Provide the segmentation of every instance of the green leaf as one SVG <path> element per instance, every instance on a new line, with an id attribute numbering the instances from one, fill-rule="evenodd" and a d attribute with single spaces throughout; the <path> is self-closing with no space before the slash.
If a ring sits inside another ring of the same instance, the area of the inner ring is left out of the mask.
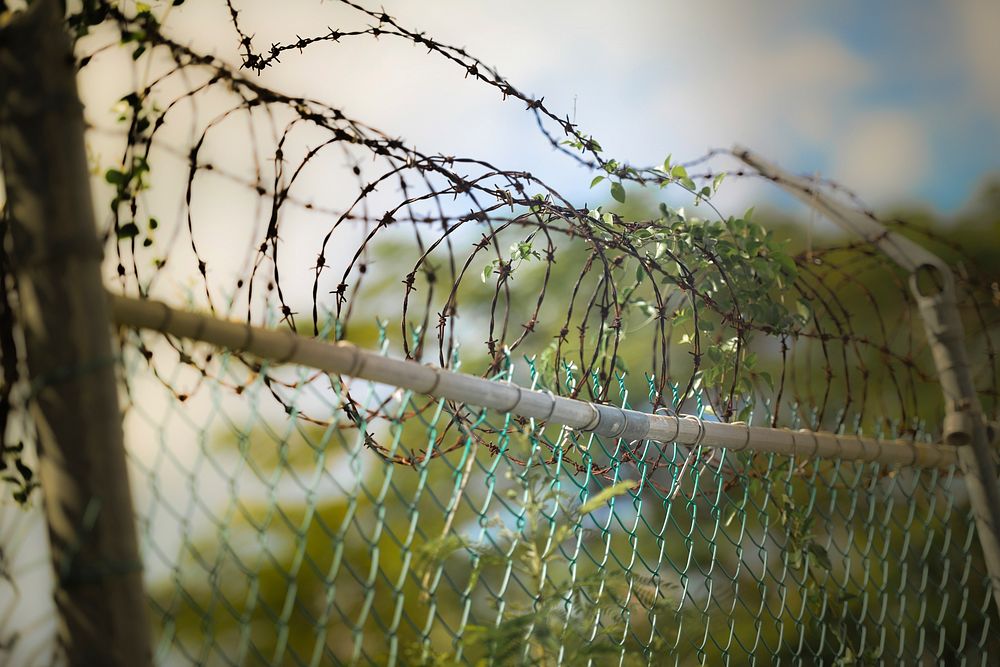
<path id="1" fill-rule="evenodd" d="M 421 574 L 431 567 L 442 564 L 451 554 L 466 546 L 465 541 L 458 535 L 448 535 L 439 537 L 424 544 L 419 548 L 415 550 L 416 561 L 415 568 Z"/>
<path id="2" fill-rule="evenodd" d="M 811 319 L 812 315 L 811 310 L 808 303 L 799 299 L 796 303 L 796 311 L 799 316 L 803 322 L 807 322 Z"/>
<path id="3" fill-rule="evenodd" d="M 487 264 L 482 273 L 481 278 L 482 282 L 485 284 L 490 277 L 494 270 L 494 266 L 492 262 Z"/>
<path id="4" fill-rule="evenodd" d="M 127 175 L 120 171 L 115 169 L 108 169 L 105 174 L 105 180 L 111 184 L 121 185 L 127 182 Z"/>
<path id="5" fill-rule="evenodd" d="M 651 304 L 645 301 L 639 300 L 634 303 L 635 307 L 636 307 L 645 315 L 651 317 L 656 314 L 656 308 Z"/>
<path id="6" fill-rule="evenodd" d="M 768 387 L 773 393 L 774 390 L 774 382 L 772 377 L 770 373 L 766 372 L 761 372 L 757 374 L 760 378 Z"/>
<path id="7" fill-rule="evenodd" d="M 825 548 L 813 542 L 808 545 L 808 550 L 815 558 L 818 564 L 827 570 L 832 570 L 832 563 L 828 554 Z"/>
<path id="8" fill-rule="evenodd" d="M 716 175 L 713 180 L 712 185 L 712 190 L 717 192 L 727 173 L 723 172 Z"/>
<path id="9" fill-rule="evenodd" d="M 118 238 L 123 239 L 136 237 L 139 233 L 139 228 L 134 222 L 130 222 L 118 227 L 117 234 Z"/>
<path id="10" fill-rule="evenodd" d="M 625 203 L 626 199 L 626 195 L 625 190 L 623 186 L 620 182 L 613 182 L 611 186 L 611 194 L 613 198 L 617 201 L 621 203 Z"/>
<path id="11" fill-rule="evenodd" d="M 606 178 L 602 175 L 600 175 L 595 177 L 592 181 L 590 185 L 590 188 L 592 188 L 604 180 Z"/>
<path id="12" fill-rule="evenodd" d="M 680 180 L 688 177 L 685 167 L 681 165 L 677 165 L 672 168 L 670 173 L 672 178 Z"/>
<path id="13" fill-rule="evenodd" d="M 746 422 L 749 418 L 753 410 L 753 404 L 748 404 L 741 409 L 737 414 L 736 419 L 737 422 Z"/>
<path id="14" fill-rule="evenodd" d="M 615 497 L 623 495 L 634 489 L 639 485 L 638 481 L 632 480 L 627 480 L 615 484 L 602 490 L 596 495 L 590 498 L 578 508 L 577 512 L 580 516 L 584 516 L 603 506 L 606 502 Z"/>
<path id="15" fill-rule="evenodd" d="M 512 260 L 518 260 L 518 261 L 530 259 L 534 254 L 532 243 L 529 241 L 523 241 L 514 244 L 510 247 Z"/>
<path id="16" fill-rule="evenodd" d="M 797 273 L 797 268 L 794 259 L 784 253 L 779 252 L 772 254 L 772 257 L 780 266 L 783 271 L 788 275 L 794 277 Z"/>

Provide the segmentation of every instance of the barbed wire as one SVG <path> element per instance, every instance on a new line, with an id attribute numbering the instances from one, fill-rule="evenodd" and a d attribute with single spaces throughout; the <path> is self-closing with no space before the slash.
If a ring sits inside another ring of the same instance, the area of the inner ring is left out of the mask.
<path id="1" fill-rule="evenodd" d="M 227 20 L 211 52 L 190 45 L 171 8 L 87 0 L 68 19 L 83 76 L 101 74 L 131 56 L 133 80 L 114 72 L 122 87 L 113 125 L 91 116 L 87 139 L 117 150 L 110 166 L 94 155 L 95 192 L 109 203 L 102 230 L 112 291 L 325 340 L 352 340 L 358 347 L 516 385 L 552 399 L 557 395 L 677 417 L 673 443 L 612 437 L 441 398 L 425 394 L 291 362 L 292 356 L 265 359 L 147 331 L 119 331 L 130 467 L 160 660 L 205 661 L 392 662 L 404 650 L 422 665 L 454 648 L 456 662 L 515 648 L 526 659 L 548 641 L 567 665 L 608 646 L 643 663 L 671 653 L 705 662 L 738 655 L 876 661 L 888 655 L 949 659 L 990 652 L 990 574 L 974 544 L 976 510 L 959 465 L 896 465 L 870 456 L 889 439 L 939 442 L 944 408 L 939 380 L 906 279 L 871 243 L 836 239 L 792 251 L 785 222 L 760 213 L 729 216 L 715 201 L 723 181 L 761 178 L 724 149 L 644 168 L 611 157 L 591 134 L 466 50 L 445 44 L 379 10 L 340 0 L 334 26 L 264 47 L 233 0 L 213 4 Z M 319 94 L 297 95 L 267 77 L 307 50 L 389 42 L 408 44 L 523 110 L 539 129 L 537 140 L 596 185 L 610 185 L 607 204 L 587 206 L 524 165 L 421 149 Z M 963 322 L 986 417 L 998 419 L 1000 287 L 970 247 L 900 218 L 881 222 L 935 249 L 955 265 Z M 35 438 L 24 408 L 47 379 L 26 388 L 15 339 L 1 338 L 0 431 Z M 5 444 L 0 457 L 22 503 L 38 484 L 19 443 Z M 811 453 L 751 447 L 751 425 L 790 428 Z M 0 247 L 0 327 L 16 334 L 17 290 Z M 820 431 L 874 436 L 838 458 L 819 458 Z M 715 448 L 704 436 L 713 420 L 738 424 L 743 447 Z M 3 546 L 0 585 L 25 602 L 32 597 Z M 817 178 L 810 182 L 876 217 L 860 198 L 839 184 Z M 693 205 L 683 209 L 657 201 L 662 187 Z M 0 654 L 12 655 L 13 632 L 3 628 Z"/>
<path id="2" fill-rule="evenodd" d="M 376 315 L 389 323 L 404 357 L 452 366 L 462 348 L 462 363 L 489 377 L 504 370 L 506 360 L 523 356 L 536 360 L 536 383 L 559 394 L 604 402 L 622 371 L 649 378 L 648 408 L 677 407 L 704 394 L 709 411 L 724 421 L 753 416 L 777 427 L 797 420 L 814 429 L 885 429 L 891 422 L 910 434 L 943 413 L 929 352 L 912 323 L 914 305 L 904 282 L 868 243 L 853 242 L 788 256 L 777 238 L 754 220 L 723 215 L 711 202 L 720 178 L 758 178 L 745 168 L 725 170 L 710 165 L 732 154 L 719 149 L 679 164 L 636 168 L 609 158 L 594 138 L 461 47 L 445 45 L 381 12 L 344 0 L 339 4 L 368 23 L 360 28 L 339 27 L 259 49 L 232 2 L 226 2 L 239 64 L 185 47 L 150 10 L 130 14 L 118 6 L 98 3 L 98 15 L 70 18 L 71 26 L 111 19 L 138 61 L 166 55 L 171 65 L 122 98 L 126 140 L 120 166 L 105 173 L 115 190 L 107 238 L 117 256 L 120 290 L 147 296 L 170 270 L 198 281 L 191 301 L 219 315 L 240 307 L 247 322 L 276 318 L 292 330 L 349 339 Z M 612 196 L 624 198 L 622 183 L 681 188 L 708 211 L 703 219 L 663 205 L 644 219 L 623 218 L 613 207 L 579 208 L 538 176 L 475 158 L 422 152 L 321 100 L 287 94 L 261 85 L 254 77 L 309 47 L 385 38 L 403 40 L 454 66 L 458 74 L 524 103 L 546 141 L 572 161 L 613 182 Z M 215 264 L 198 237 L 209 224 L 192 205 L 197 187 L 210 176 L 224 178 L 257 197 L 259 218 L 239 232 L 248 251 L 245 273 L 229 284 L 211 276 Z M 987 362 L 982 368 L 981 391 L 991 416 L 997 413 L 996 313 L 982 271 L 969 264 L 959 276 L 971 337 L 984 339 Z M 171 230 L 172 245 L 161 251 L 151 229 L 161 225 L 145 204 L 155 156 L 163 154 L 187 162 L 183 222 Z M 221 128 L 240 118 L 248 123 L 253 177 L 203 155 Z M 298 186 L 315 164 L 328 171 L 330 150 L 337 150 L 344 165 L 324 177 L 357 184 L 343 207 L 318 204 Z M 323 228 L 308 263 L 285 243 L 287 209 L 305 212 Z M 253 373 L 265 374 L 273 398 L 301 420 L 329 425 L 330 417 L 293 409 L 281 393 L 297 389 L 253 359 L 242 359 Z M 370 404 L 347 393 L 345 409 L 362 423 L 384 418 L 386 399 Z M 213 377 L 211 354 L 199 360 L 178 342 L 170 342 L 177 356 L 162 363 L 190 365 L 201 378 Z M 191 141 L 187 148 L 159 137 L 177 118 L 192 123 Z M 200 119 L 184 107 L 212 95 L 227 99 L 211 119 Z M 301 286 L 286 287 L 289 271 L 310 275 L 308 312 L 302 312 Z M 892 224 L 960 253 L 961 249 L 931 232 L 894 220 Z M 80 68 L 91 67 L 95 55 L 116 45 L 108 43 L 80 56 Z M 324 137 L 304 149 L 298 133 L 307 129 Z M 138 342 L 155 373 L 159 362 L 151 347 Z M 253 129 L 263 120 L 274 131 L 271 141 Z M 837 184 L 816 180 L 817 187 L 832 188 L 862 202 Z M 174 392 L 181 401 L 198 391 L 197 384 Z M 184 236 L 190 252 L 174 252 Z M 688 176 L 687 169 L 706 166 L 708 171 Z"/>

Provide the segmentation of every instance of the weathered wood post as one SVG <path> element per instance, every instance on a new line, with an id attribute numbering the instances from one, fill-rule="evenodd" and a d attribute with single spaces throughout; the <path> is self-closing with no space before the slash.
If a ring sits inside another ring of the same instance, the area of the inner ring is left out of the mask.
<path id="1" fill-rule="evenodd" d="M 24 12 L 0 11 L 0 153 L 11 227 L 11 255 L 18 286 L 19 316 L 33 392 L 32 413 L 38 430 L 39 470 L 56 579 L 55 600 L 60 617 L 59 634 L 70 664 L 138 666 L 151 664 L 149 627 L 125 457 L 108 308 L 100 274 L 102 252 L 95 228 L 83 134 L 84 124 L 75 82 L 75 64 L 57 0 L 37 0 Z"/>

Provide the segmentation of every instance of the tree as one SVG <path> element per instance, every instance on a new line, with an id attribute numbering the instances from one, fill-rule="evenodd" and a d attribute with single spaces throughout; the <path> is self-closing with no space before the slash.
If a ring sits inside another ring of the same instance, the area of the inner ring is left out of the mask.
<path id="1" fill-rule="evenodd" d="M 712 201 L 723 174 L 672 161 L 644 169 L 611 159 L 596 140 L 469 54 L 404 27 L 385 13 L 356 8 L 367 24 L 356 30 L 335 28 L 260 51 L 228 3 L 241 66 L 190 49 L 165 30 L 167 8 L 89 2 L 66 19 L 78 37 L 102 30 L 150 73 L 119 100 L 126 145 L 120 163 L 99 170 L 110 193 L 108 239 L 116 289 L 146 297 L 161 293 L 176 271 L 192 280 L 190 307 L 330 339 L 345 338 L 386 352 L 596 401 L 698 413 L 703 419 L 924 438 L 944 413 L 929 353 L 921 345 L 903 280 L 865 246 L 837 240 L 797 251 L 794 228 L 764 214 L 722 215 Z M 123 349 L 139 355 L 169 396 L 168 417 L 182 412 L 195 441 L 194 463 L 177 463 L 194 495 L 176 515 L 186 532 L 198 514 L 211 533 L 182 535 L 179 561 L 151 587 L 163 655 L 201 662 L 413 661 L 582 662 L 611 655 L 641 664 L 666 651 L 687 662 L 763 655 L 862 662 L 895 656 L 956 658 L 987 646 L 985 607 L 943 596 L 957 563 L 974 573 L 982 567 L 963 540 L 972 533 L 968 512 L 958 512 L 952 472 L 897 470 L 874 465 L 601 440 L 455 404 L 147 336 L 122 338 Z M 467 158 L 426 154 L 349 116 L 333 104 L 268 89 L 258 78 L 290 52 L 358 38 L 397 38 L 429 50 L 468 77 L 524 103 L 554 147 L 585 168 L 615 203 L 582 209 L 532 175 Z M 199 194 L 217 177 L 260 206 L 257 227 L 239 232 L 249 251 L 234 276 L 220 269 L 235 244 L 205 242 L 213 227 Z M 971 268 L 962 281 L 983 364 L 983 396 L 996 416 L 996 320 L 988 278 Z M 343 209 L 316 203 L 303 185 L 315 168 L 358 181 L 354 197 Z M 239 142 L 253 168 L 239 172 L 221 160 L 217 142 L 235 120 L 246 123 L 255 142 Z M 927 591 L 885 573 L 891 551 L 900 567 L 915 568 L 942 593 L 914 616 L 908 610 Z M 163 459 L 173 459 L 168 425 L 151 420 L 165 452 L 135 464 L 157 493 Z M 639 187 L 686 192 L 687 211 L 639 195 Z M 161 192 L 174 189 L 183 203 L 180 225 L 163 223 Z M 316 241 L 308 259 L 290 250 L 289 238 L 302 229 Z M 200 498 L 205 477 L 231 492 L 215 505 Z M 138 421 L 152 401 L 132 384 L 131 413 Z M 183 183 L 158 180 L 178 154 L 183 162 Z M 869 610 L 875 604 L 886 610 L 893 632 L 872 642 L 886 624 Z M 224 106 L 205 119 L 197 104 L 214 95 Z M 78 44 L 79 67 L 90 68 L 99 54 Z M 290 222 L 291 209 L 319 222 L 319 230 Z M 179 116 L 195 128 L 189 139 L 176 137 Z M 936 637 L 937 645 L 908 643 L 910 632 Z M 305 290 L 287 283 L 294 271 L 310 276 Z M 332 167 L 326 156 L 338 149 L 347 164 Z M 160 545 L 149 518 L 149 555 Z M 910 234 L 926 237 L 920 225 L 899 223 Z M 257 487 L 264 496 L 243 497 L 243 486 Z"/>

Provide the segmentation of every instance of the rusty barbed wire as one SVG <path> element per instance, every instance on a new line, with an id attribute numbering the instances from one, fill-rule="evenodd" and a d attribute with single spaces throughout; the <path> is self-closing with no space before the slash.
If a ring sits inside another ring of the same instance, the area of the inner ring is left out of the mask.
<path id="1" fill-rule="evenodd" d="M 147 296 L 172 272 L 196 281 L 191 303 L 219 315 L 237 313 L 248 322 L 276 321 L 300 333 L 375 342 L 366 323 L 379 316 L 395 333 L 391 342 L 405 358 L 453 367 L 460 347 L 463 367 L 490 377 L 509 371 L 510 359 L 532 358 L 533 383 L 560 394 L 602 402 L 614 400 L 616 379 L 628 370 L 632 382 L 647 377 L 636 405 L 647 409 L 698 405 L 721 419 L 844 431 L 862 429 L 913 434 L 938 421 L 943 411 L 929 352 L 912 322 L 914 306 L 903 279 L 885 264 L 871 244 L 853 242 L 801 252 L 782 261 L 779 242 L 754 220 L 724 216 L 710 201 L 719 176 L 757 178 L 747 170 L 715 167 L 729 152 L 719 149 L 673 167 L 630 167 L 606 156 L 597 140 L 467 51 L 437 41 L 386 14 L 343 0 L 339 4 L 367 23 L 359 28 L 337 27 L 259 49 L 232 2 L 226 0 L 236 61 L 195 51 L 178 41 L 150 10 L 131 14 L 116 5 L 101 5 L 118 29 L 116 44 L 137 44 L 136 60 L 161 57 L 170 63 L 122 98 L 125 143 L 119 167 L 104 175 L 115 190 L 106 237 L 117 258 L 118 289 Z M 328 103 L 264 87 L 255 77 L 283 65 L 282 57 L 314 47 L 383 38 L 403 40 L 454 66 L 456 73 L 524 103 L 546 141 L 570 160 L 613 182 L 682 188 L 708 213 L 698 218 L 663 205 L 643 220 L 624 219 L 612 207 L 580 208 L 536 175 L 474 158 L 423 152 Z M 200 237 L 217 223 L 196 210 L 197 191 L 218 177 L 256 199 L 254 220 L 230 230 L 247 249 L 243 273 L 230 282 L 215 275 L 215 260 Z M 982 339 L 986 355 L 980 385 L 986 409 L 995 419 L 998 408 L 997 314 L 981 270 L 968 263 L 959 277 L 971 337 Z M 212 358 L 171 340 L 174 356 L 159 363 L 159 353 L 136 336 L 136 343 L 159 379 L 184 401 L 208 378 L 239 394 L 245 386 L 217 376 Z M 154 163 L 167 157 L 187 163 L 181 219 L 166 232 L 147 206 L 147 190 L 159 175 Z M 330 426 L 332 417 L 293 406 L 287 397 L 302 385 L 258 360 L 243 358 L 251 378 L 263 376 L 274 400 L 299 420 Z M 245 122 L 252 166 L 243 174 L 207 149 L 233 122 Z M 300 185 L 315 166 L 331 181 L 356 184 L 342 207 L 320 203 Z M 389 396 L 370 401 L 347 391 L 342 409 L 351 417 L 344 429 L 388 419 Z M 292 210 L 309 215 L 310 225 L 322 228 L 308 260 L 285 239 L 298 233 L 286 219 Z M 160 136 L 179 122 L 192 127 L 187 147 Z M 891 224 L 962 253 L 939 235 L 893 220 Z M 165 371 L 178 362 L 194 371 L 194 380 L 182 386 Z M 80 55 L 80 68 L 87 68 L 109 44 Z M 211 118 L 191 111 L 208 97 L 214 98 Z M 393 458 L 371 432 L 370 449 Z M 412 465 L 420 456 L 398 455 L 395 461 Z M 851 193 L 825 180 L 816 186 Z M 460 405 L 450 413 L 467 426 Z M 707 169 L 689 176 L 686 168 Z"/>

